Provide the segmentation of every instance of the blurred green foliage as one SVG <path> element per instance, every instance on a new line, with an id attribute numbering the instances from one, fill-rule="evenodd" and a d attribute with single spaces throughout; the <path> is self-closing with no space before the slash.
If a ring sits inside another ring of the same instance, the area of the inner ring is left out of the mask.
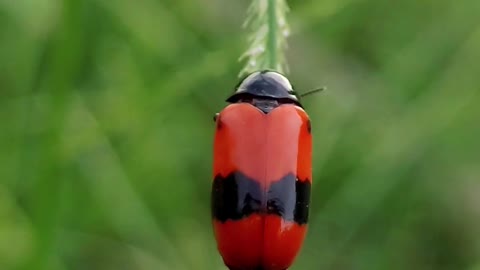
<path id="1" fill-rule="evenodd" d="M 225 105 L 224 99 L 233 90 L 242 64 L 236 60 L 246 48 L 245 32 L 240 29 L 249 1 L 123 0 L 0 0 L 0 269 L 81 270 L 224 269 L 216 249 L 211 229 L 209 207 L 213 128 L 212 115 Z M 292 0 L 289 19 L 292 27 L 288 56 L 292 81 L 299 91 L 326 85 L 330 90 L 304 100 L 314 129 L 314 186 L 310 228 L 304 248 L 292 269 L 444 270 L 480 270 L 480 0 L 321 0 Z"/>

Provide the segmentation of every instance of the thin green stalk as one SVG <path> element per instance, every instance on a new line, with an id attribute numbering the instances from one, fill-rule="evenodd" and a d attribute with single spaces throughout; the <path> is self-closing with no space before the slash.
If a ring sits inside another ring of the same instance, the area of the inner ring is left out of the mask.
<path id="1" fill-rule="evenodd" d="M 287 67 L 284 54 L 286 47 L 286 40 L 289 34 L 289 28 L 286 22 L 286 15 L 288 8 L 285 0 L 253 0 L 248 10 L 248 14 L 245 22 L 244 27 L 248 29 L 250 33 L 248 38 L 249 46 L 246 52 L 241 56 L 240 60 L 246 60 L 246 64 L 240 73 L 241 76 L 258 70 L 268 69 L 280 72 L 287 72 Z"/>
<path id="2" fill-rule="evenodd" d="M 278 64 L 277 61 L 278 48 L 277 47 L 277 25 L 276 6 L 277 0 L 268 0 L 268 26 L 267 49 L 266 51 L 268 60 L 268 64 L 267 68 L 272 69 L 276 69 Z"/>

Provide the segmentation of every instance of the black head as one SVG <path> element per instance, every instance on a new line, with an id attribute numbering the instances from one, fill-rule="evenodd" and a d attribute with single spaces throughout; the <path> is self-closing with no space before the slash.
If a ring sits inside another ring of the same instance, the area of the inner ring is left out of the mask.
<path id="1" fill-rule="evenodd" d="M 274 71 L 265 70 L 261 71 L 253 72 L 241 81 L 237 87 L 235 93 L 225 101 L 232 103 L 238 102 L 247 96 L 255 98 L 262 98 L 266 99 L 277 100 L 281 103 L 293 103 L 301 107 L 302 107 L 298 98 L 289 80 L 283 75 Z"/>

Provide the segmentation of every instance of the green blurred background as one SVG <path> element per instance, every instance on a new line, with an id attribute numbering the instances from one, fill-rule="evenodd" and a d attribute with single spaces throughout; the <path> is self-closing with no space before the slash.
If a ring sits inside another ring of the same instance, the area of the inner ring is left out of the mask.
<path id="1" fill-rule="evenodd" d="M 152 269 L 205 270 L 225 269 L 216 250 L 210 222 L 209 203 L 211 176 L 213 125 L 212 116 L 225 105 L 224 100 L 236 84 L 242 64 L 236 61 L 247 47 L 245 33 L 241 27 L 249 1 L 125 0 L 0 0 L 0 269 L 81 270 L 148 270 Z M 309 234 L 303 249 L 291 270 L 480 269 L 480 25 L 480 0 L 426 0 L 291 0 L 289 19 L 292 30 L 288 53 L 291 80 L 299 91 L 326 85 L 329 90 L 305 99 L 304 104 L 311 117 L 314 131 L 314 185 Z"/>

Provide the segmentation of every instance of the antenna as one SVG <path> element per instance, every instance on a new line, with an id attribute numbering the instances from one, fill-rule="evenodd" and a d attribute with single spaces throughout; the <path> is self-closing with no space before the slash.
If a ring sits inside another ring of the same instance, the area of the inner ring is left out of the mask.
<path id="1" fill-rule="evenodd" d="M 324 87 L 322 87 L 315 89 L 309 91 L 304 93 L 300 94 L 300 97 L 302 97 L 313 94 L 319 92 L 326 90 L 327 89 L 324 85 Z"/>

